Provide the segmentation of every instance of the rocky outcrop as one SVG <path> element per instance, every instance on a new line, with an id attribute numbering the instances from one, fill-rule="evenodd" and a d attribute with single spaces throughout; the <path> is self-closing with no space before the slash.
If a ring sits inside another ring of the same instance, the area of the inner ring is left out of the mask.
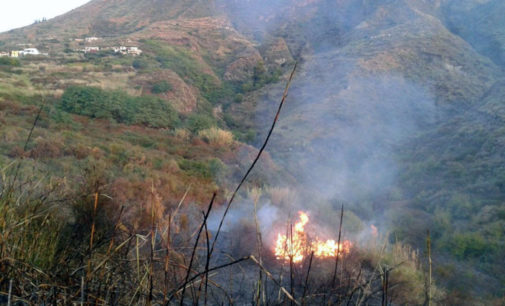
<path id="1" fill-rule="evenodd" d="M 228 81 L 244 81 L 251 78 L 254 73 L 254 68 L 263 60 L 259 52 L 255 49 L 247 49 L 238 55 L 238 59 L 233 62 L 228 66 L 224 75 L 224 79 Z"/>
<path id="2" fill-rule="evenodd" d="M 262 55 L 266 64 L 269 68 L 282 66 L 285 64 L 294 61 L 286 41 L 282 38 L 276 38 L 272 39 L 266 41 L 261 48 Z"/>

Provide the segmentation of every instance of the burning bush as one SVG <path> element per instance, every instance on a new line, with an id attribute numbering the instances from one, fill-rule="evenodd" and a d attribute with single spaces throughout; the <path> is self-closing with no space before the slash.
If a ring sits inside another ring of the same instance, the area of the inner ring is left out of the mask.
<path id="1" fill-rule="evenodd" d="M 351 242 L 347 240 L 343 242 L 331 240 L 322 241 L 317 237 L 311 239 L 309 234 L 305 230 L 305 226 L 308 224 L 309 220 L 307 213 L 300 211 L 299 214 L 299 220 L 295 225 L 288 228 L 286 235 L 279 233 L 276 241 L 274 253 L 279 260 L 292 261 L 295 263 L 301 263 L 306 257 L 312 253 L 317 258 L 330 258 L 344 255 L 349 253 L 352 246 Z"/>

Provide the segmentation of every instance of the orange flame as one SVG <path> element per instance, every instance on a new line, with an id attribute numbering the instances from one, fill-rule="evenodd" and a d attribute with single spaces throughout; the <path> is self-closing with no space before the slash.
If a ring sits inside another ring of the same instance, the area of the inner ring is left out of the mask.
<path id="1" fill-rule="evenodd" d="M 309 221 L 308 215 L 305 212 L 299 211 L 299 220 L 295 225 L 288 235 L 283 235 L 279 233 L 276 242 L 274 252 L 277 259 L 288 261 L 292 258 L 293 262 L 296 263 L 302 262 L 306 255 L 314 251 L 314 256 L 318 258 L 327 258 L 345 255 L 349 253 L 352 246 L 351 242 L 346 240 L 339 244 L 334 240 L 321 241 L 317 238 L 311 242 L 308 241 L 308 237 L 305 231 L 305 227 Z"/>

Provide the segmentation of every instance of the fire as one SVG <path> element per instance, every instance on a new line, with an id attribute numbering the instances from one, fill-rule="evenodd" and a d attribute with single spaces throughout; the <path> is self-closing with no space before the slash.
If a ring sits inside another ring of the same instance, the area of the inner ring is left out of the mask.
<path id="1" fill-rule="evenodd" d="M 276 242 L 274 252 L 277 259 L 289 261 L 292 257 L 293 262 L 296 263 L 302 262 L 305 257 L 313 251 L 316 258 L 327 258 L 345 255 L 349 253 L 352 246 L 351 241 L 344 241 L 339 244 L 334 240 L 321 241 L 317 238 L 313 241 L 309 241 L 308 237 L 305 231 L 305 227 L 309 221 L 308 215 L 305 212 L 299 211 L 299 221 L 294 226 L 294 228 L 289 230 L 291 232 L 284 235 L 279 233 Z"/>

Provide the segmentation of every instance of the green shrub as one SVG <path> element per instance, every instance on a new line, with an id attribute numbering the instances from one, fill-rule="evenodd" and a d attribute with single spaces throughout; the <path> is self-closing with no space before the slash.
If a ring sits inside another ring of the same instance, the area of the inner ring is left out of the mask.
<path id="1" fill-rule="evenodd" d="M 256 139 L 256 131 L 253 129 L 246 129 L 242 130 L 234 130 L 233 133 L 235 138 L 240 141 L 246 143 L 253 143 Z"/>
<path id="2" fill-rule="evenodd" d="M 216 120 L 212 116 L 204 114 L 190 114 L 186 120 L 185 125 L 187 129 L 194 133 L 196 133 L 202 130 L 208 129 L 216 125 Z"/>
<path id="3" fill-rule="evenodd" d="M 196 176 L 208 179 L 213 178 L 218 178 L 223 175 L 226 169 L 226 165 L 220 160 L 216 158 L 213 158 L 207 161 L 199 161 L 183 159 L 177 163 L 180 169 L 193 176 Z"/>
<path id="4" fill-rule="evenodd" d="M 156 60 L 163 69 L 170 69 L 176 73 L 187 82 L 196 87 L 201 91 L 203 96 L 210 101 L 215 100 L 214 92 L 221 89 L 214 77 L 204 72 L 207 68 L 193 56 L 190 50 L 178 47 L 167 45 L 162 42 L 154 40 L 146 40 L 144 46 L 147 52 L 153 52 Z"/>
<path id="5" fill-rule="evenodd" d="M 217 179 L 219 179 L 224 173 L 226 169 L 226 166 L 220 159 L 214 158 L 209 161 L 209 169 L 212 176 L 213 177 Z"/>
<path id="6" fill-rule="evenodd" d="M 166 45 L 161 42 L 153 40 L 148 40 L 145 45 L 146 50 L 153 52 L 156 56 L 156 60 L 161 64 L 162 68 L 170 69 L 177 73 L 180 77 L 187 77 L 192 79 L 200 75 L 202 68 L 195 58 L 189 53 L 189 51 L 182 48 Z"/>
<path id="7" fill-rule="evenodd" d="M 240 103 L 242 102 L 244 98 L 243 94 L 239 94 L 241 93 L 237 94 L 236 93 L 234 100 L 235 103 Z"/>
<path id="8" fill-rule="evenodd" d="M 224 82 L 221 87 L 214 84 L 215 81 L 213 79 L 202 84 L 196 84 L 201 91 L 203 96 L 210 102 L 213 104 L 232 102 L 237 95 L 236 94 L 237 88 L 234 87 L 234 85 L 228 82 Z"/>
<path id="9" fill-rule="evenodd" d="M 169 91 L 173 90 L 173 85 L 168 82 L 164 80 L 163 80 L 152 85 L 152 90 L 151 88 L 152 93 L 157 94 L 165 93 Z"/>
<path id="10" fill-rule="evenodd" d="M 143 70 L 149 68 L 150 64 L 149 60 L 148 59 L 144 57 L 140 57 L 140 58 L 135 59 L 132 64 L 133 67 L 138 70 Z"/>
<path id="11" fill-rule="evenodd" d="M 204 178 L 211 178 L 212 176 L 212 172 L 210 167 L 209 164 L 202 161 L 197 161 L 184 159 L 178 162 L 178 164 L 181 170 L 193 176 L 196 176 Z"/>
<path id="12" fill-rule="evenodd" d="M 260 62 L 254 67 L 253 76 L 253 81 L 255 86 L 265 83 L 268 77 L 266 68 L 262 62 Z"/>
<path id="13" fill-rule="evenodd" d="M 448 242 L 449 241 L 447 246 L 452 254 L 456 257 L 460 259 L 477 258 L 489 253 L 493 252 L 494 246 L 487 241 L 484 237 L 477 233 L 458 233 L 448 238 Z"/>
<path id="14" fill-rule="evenodd" d="M 169 127 L 173 128 L 179 123 L 179 119 L 178 115 L 170 104 L 167 103 L 163 100 L 156 97 L 150 96 L 141 96 L 133 99 L 135 112 L 133 123 L 136 124 L 142 124 L 147 126 L 156 127 Z"/>
<path id="15" fill-rule="evenodd" d="M 64 93 L 61 98 L 60 105 L 62 109 L 68 112 L 86 116 L 93 118 L 113 119 L 120 123 L 131 124 L 136 125 L 136 124 L 159 128 L 174 127 L 178 124 L 179 118 L 172 106 L 165 101 L 156 97 L 150 96 L 133 97 L 118 91 L 105 91 L 96 87 L 70 86 Z"/>
<path id="16" fill-rule="evenodd" d="M 21 66 L 21 64 L 19 60 L 15 58 L 5 57 L 0 57 L 0 66 L 6 66 L 17 67 Z"/>

